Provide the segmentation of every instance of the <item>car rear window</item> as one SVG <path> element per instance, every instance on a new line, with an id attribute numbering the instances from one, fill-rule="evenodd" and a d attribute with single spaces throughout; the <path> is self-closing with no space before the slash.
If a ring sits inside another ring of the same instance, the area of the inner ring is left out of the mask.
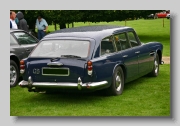
<path id="1" fill-rule="evenodd" d="M 30 55 L 30 57 L 60 57 L 66 55 L 71 55 L 83 58 L 86 58 L 89 54 L 90 43 L 89 41 L 81 40 L 47 40 L 39 43 L 37 47 L 34 49 Z"/>

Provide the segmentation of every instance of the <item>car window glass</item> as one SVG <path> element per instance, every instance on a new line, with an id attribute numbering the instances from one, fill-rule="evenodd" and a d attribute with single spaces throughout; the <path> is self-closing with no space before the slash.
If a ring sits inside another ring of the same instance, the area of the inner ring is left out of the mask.
<path id="1" fill-rule="evenodd" d="M 102 55 L 115 52 L 115 47 L 113 43 L 113 37 L 111 36 L 109 37 L 105 37 L 107 38 L 102 39 L 101 44 L 101 55 Z"/>
<path id="2" fill-rule="evenodd" d="M 132 47 L 138 46 L 139 44 L 133 32 L 128 32 L 129 40 L 131 44 Z"/>
<path id="3" fill-rule="evenodd" d="M 117 51 L 121 51 L 121 47 L 119 39 L 119 35 L 114 35 L 114 39 L 117 50 Z"/>
<path id="4" fill-rule="evenodd" d="M 33 44 L 37 43 L 36 39 L 35 39 L 31 36 L 24 32 L 18 32 L 14 33 L 14 35 L 18 41 L 20 45 L 21 44 Z"/>
<path id="5" fill-rule="evenodd" d="M 42 41 L 35 49 L 30 56 L 33 57 L 60 57 L 64 55 L 71 55 L 76 56 L 82 58 L 87 58 L 85 57 L 89 56 L 90 44 L 90 42 L 86 40 L 55 40 L 48 40 L 46 41 Z"/>
<path id="6" fill-rule="evenodd" d="M 17 45 L 18 44 L 11 34 L 10 35 L 10 45 Z"/>
<path id="7" fill-rule="evenodd" d="M 122 51 L 123 50 L 127 49 L 131 47 L 129 42 L 127 40 L 125 33 L 121 34 L 119 34 L 119 39 L 121 46 Z"/>
<path id="8" fill-rule="evenodd" d="M 116 45 L 118 51 L 123 50 L 130 48 L 130 45 L 128 41 L 127 40 L 126 34 L 125 33 L 122 33 L 115 35 L 114 38 Z"/>

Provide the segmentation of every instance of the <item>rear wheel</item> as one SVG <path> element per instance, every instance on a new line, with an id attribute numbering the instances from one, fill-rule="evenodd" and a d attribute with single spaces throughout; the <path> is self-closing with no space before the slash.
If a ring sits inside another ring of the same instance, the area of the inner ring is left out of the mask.
<path id="1" fill-rule="evenodd" d="M 16 63 L 12 60 L 10 60 L 10 87 L 15 87 L 17 85 L 19 77 L 19 70 Z"/>
<path id="2" fill-rule="evenodd" d="M 108 93 L 111 95 L 121 95 L 123 91 L 124 87 L 124 74 L 122 68 L 118 66 L 119 67 L 116 67 L 114 72 L 111 86 L 108 88 Z"/>
<path id="3" fill-rule="evenodd" d="M 154 64 L 152 72 L 150 74 L 151 76 L 156 77 L 158 76 L 159 72 L 159 56 L 156 52 L 156 56 L 154 60 Z"/>

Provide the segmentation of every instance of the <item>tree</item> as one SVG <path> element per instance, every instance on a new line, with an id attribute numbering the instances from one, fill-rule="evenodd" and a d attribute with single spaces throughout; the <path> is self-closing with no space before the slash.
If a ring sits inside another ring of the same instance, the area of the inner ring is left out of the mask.
<path id="1" fill-rule="evenodd" d="M 66 24 L 70 24 L 74 22 L 100 22 L 121 21 L 129 19 L 137 19 L 143 17 L 141 18 L 146 18 L 147 16 L 148 15 L 152 13 L 154 14 L 158 12 L 160 12 L 163 10 L 20 10 L 23 12 L 25 19 L 26 19 L 30 29 L 32 29 L 35 33 L 35 23 L 38 15 L 41 14 L 43 18 L 45 18 L 49 25 L 55 24 L 55 29 L 57 29 L 57 25 L 61 26 L 59 28 L 61 29 L 66 28 Z"/>

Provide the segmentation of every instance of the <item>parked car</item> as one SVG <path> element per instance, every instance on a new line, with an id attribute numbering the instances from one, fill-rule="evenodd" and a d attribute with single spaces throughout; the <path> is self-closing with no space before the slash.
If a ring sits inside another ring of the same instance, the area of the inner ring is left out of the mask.
<path id="1" fill-rule="evenodd" d="M 149 14 L 149 16 L 148 14 L 146 18 L 149 19 L 154 19 L 154 14 Z"/>
<path id="2" fill-rule="evenodd" d="M 166 18 L 169 19 L 170 18 L 170 14 L 171 13 L 167 14 Z"/>
<path id="3" fill-rule="evenodd" d="M 13 87 L 17 85 L 20 73 L 20 60 L 27 57 L 29 54 L 37 44 L 39 40 L 25 31 L 21 30 L 16 30 L 10 29 L 10 87 Z"/>
<path id="4" fill-rule="evenodd" d="M 142 43 L 136 33 L 134 29 L 130 27 L 118 26 L 104 26 L 88 26 L 71 28 L 59 30 L 51 33 L 47 35 L 41 40 L 37 46 L 28 57 L 20 61 L 21 72 L 23 79 L 18 85 L 24 88 L 27 88 L 29 92 L 39 92 L 46 91 L 44 92 L 59 91 L 75 91 L 86 92 L 99 90 L 103 90 L 107 92 L 111 95 L 118 95 L 122 94 L 124 88 L 124 84 L 147 74 L 156 77 L 159 73 L 159 64 L 163 64 L 162 57 L 163 50 L 163 46 L 160 42 L 156 42 Z"/>
<path id="5" fill-rule="evenodd" d="M 166 18 L 166 16 L 171 12 L 168 10 L 166 11 L 160 12 L 155 14 L 155 18 Z"/>

